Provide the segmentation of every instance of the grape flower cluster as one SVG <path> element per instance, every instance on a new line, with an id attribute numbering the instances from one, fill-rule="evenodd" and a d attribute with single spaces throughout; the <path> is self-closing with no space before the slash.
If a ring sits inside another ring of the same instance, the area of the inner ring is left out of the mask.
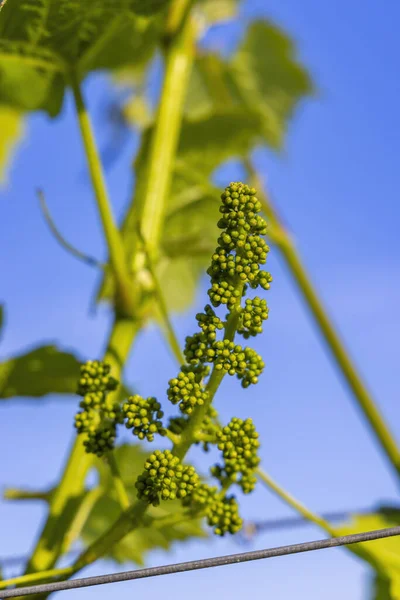
<path id="1" fill-rule="evenodd" d="M 87 434 L 84 443 L 86 452 L 101 456 L 113 449 L 116 436 L 116 425 L 122 422 L 122 414 L 119 404 L 109 394 L 118 387 L 118 381 L 110 375 L 111 367 L 106 363 L 95 360 L 81 365 L 80 378 L 78 382 L 77 393 L 82 399 L 79 405 L 82 410 L 75 415 L 75 426 L 79 434 Z"/>
<path id="2" fill-rule="evenodd" d="M 162 420 L 164 413 L 160 402 L 153 397 L 130 396 L 120 408 L 115 402 L 107 403 L 108 392 L 116 388 L 107 365 L 94 361 L 83 366 L 78 392 L 84 397 L 81 403 L 82 412 L 77 415 L 76 424 L 78 431 L 84 431 L 88 434 L 87 449 L 99 455 L 113 447 L 116 425 L 123 422 L 141 440 L 153 442 L 156 434 L 170 438 L 174 445 L 172 450 L 154 450 L 147 459 L 135 485 L 138 499 L 156 507 L 161 501 L 178 499 L 193 516 L 203 516 L 216 535 L 235 534 L 242 526 L 238 503 L 230 488 L 235 485 L 245 494 L 253 492 L 256 482 L 256 471 L 260 461 L 258 454 L 260 444 L 257 431 L 251 419 L 232 418 L 226 426 L 221 426 L 213 400 L 216 391 L 224 375 L 236 376 L 244 389 L 257 383 L 265 367 L 263 360 L 255 350 L 234 340 L 236 333 L 246 340 L 262 333 L 264 323 L 268 317 L 267 301 L 259 297 L 246 297 L 249 292 L 258 288 L 269 290 L 272 277 L 264 268 L 269 250 L 264 238 L 268 226 L 260 214 L 261 206 L 254 189 L 242 183 L 231 183 L 222 194 L 218 227 L 221 231 L 207 272 L 210 278 L 209 302 L 196 317 L 198 330 L 185 340 L 184 354 L 186 363 L 180 367 L 178 374 L 168 382 L 167 397 L 170 403 L 178 408 L 179 414 L 169 418 L 168 425 L 164 426 Z M 210 473 L 216 485 L 210 485 L 201 480 L 194 467 L 181 461 L 193 444 L 199 445 L 206 451 L 215 446 L 221 453 L 221 461 L 211 466 Z M 218 315 L 216 311 L 222 306 L 225 314 Z"/>
<path id="3" fill-rule="evenodd" d="M 193 491 L 199 484 L 199 477 L 193 466 L 183 465 L 177 456 L 173 455 L 171 451 L 167 450 L 163 451 L 157 450 L 151 454 L 145 463 L 144 468 L 144 472 L 137 478 L 136 487 L 139 499 L 144 498 L 154 506 L 158 506 L 160 502 L 160 498 L 166 500 L 182 499 L 191 495 Z"/>

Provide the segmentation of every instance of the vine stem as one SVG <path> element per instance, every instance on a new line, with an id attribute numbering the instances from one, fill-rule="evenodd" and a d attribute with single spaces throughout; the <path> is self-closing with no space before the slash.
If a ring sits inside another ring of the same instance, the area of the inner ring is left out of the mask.
<path id="1" fill-rule="evenodd" d="M 146 256 L 146 261 L 149 272 L 153 281 L 154 289 L 161 316 L 163 320 L 167 341 L 179 365 L 182 365 L 186 362 L 169 315 L 167 306 L 162 288 L 157 275 L 154 263 L 146 242 L 141 232 L 140 226 L 138 228 L 138 233 L 139 237 L 142 242 L 144 251 Z"/>
<path id="2" fill-rule="evenodd" d="M 111 472 L 114 486 L 120 505 L 123 510 L 127 510 L 130 506 L 130 502 L 128 494 L 122 479 L 114 453 L 112 451 L 107 454 L 106 459 L 110 467 Z"/>
<path id="3" fill-rule="evenodd" d="M 28 490 L 13 488 L 8 488 L 4 490 L 3 497 L 4 500 L 20 501 L 29 500 L 34 500 L 49 501 L 51 494 L 53 490 L 40 491 L 32 490 Z"/>
<path id="4" fill-rule="evenodd" d="M 171 183 L 176 152 L 181 129 L 183 110 L 190 75 L 195 54 L 196 25 L 190 11 L 194 0 L 175 0 L 171 5 L 165 37 L 166 41 L 165 49 L 166 53 L 164 79 L 153 130 L 151 135 L 146 177 L 146 183 L 143 193 L 143 198 L 138 198 L 141 233 L 145 240 L 148 250 L 152 254 L 158 252 L 161 236 L 166 204 Z"/>
<path id="5" fill-rule="evenodd" d="M 80 130 L 92 183 L 96 198 L 100 217 L 109 253 L 109 257 L 116 285 L 116 304 L 123 315 L 128 316 L 133 315 L 134 301 L 132 292 L 133 286 L 128 270 L 122 239 L 115 221 L 104 177 L 101 163 L 97 149 L 90 119 L 83 97 L 79 81 L 73 70 L 70 75 L 70 83 L 73 93 Z"/>
<path id="6" fill-rule="evenodd" d="M 358 405 L 395 472 L 400 478 L 400 450 L 394 437 L 357 370 L 329 317 L 315 289 L 296 249 L 293 242 L 281 223 L 279 218 L 263 186 L 261 178 L 250 160 L 245 160 L 245 166 L 250 177 L 259 191 L 258 195 L 264 211 L 272 226 L 273 237 L 312 315 L 317 324 L 322 335 Z"/>
<path id="7" fill-rule="evenodd" d="M 264 484 L 278 496 L 284 502 L 298 513 L 305 519 L 315 524 L 332 537 L 334 537 L 337 533 L 333 527 L 322 517 L 312 512 L 280 486 L 277 482 L 272 479 L 270 475 L 261 468 L 257 468 L 257 474 Z"/>
<path id="8" fill-rule="evenodd" d="M 65 568 L 48 570 L 44 572 L 39 572 L 27 574 L 6 580 L 0 581 L 0 590 L 8 587 L 13 585 L 17 586 L 22 585 L 33 583 L 38 583 L 44 580 L 57 578 L 62 577 L 68 577 L 71 573 L 71 567 L 67 567 Z"/>
<path id="9" fill-rule="evenodd" d="M 61 554 L 66 554 L 70 549 L 75 540 L 77 540 L 96 502 L 100 499 L 104 492 L 103 488 L 100 485 L 88 491 L 84 496 L 74 516 L 70 526 L 64 537 L 64 541 L 61 550 Z"/>
<path id="10" fill-rule="evenodd" d="M 204 419 L 218 389 L 226 373 L 223 369 L 218 369 L 214 366 L 211 375 L 206 387 L 208 394 L 207 402 L 200 406 L 194 411 L 188 424 L 182 433 L 181 438 L 178 444 L 174 444 L 172 452 L 182 460 L 191 446 L 196 440 L 196 433 Z M 225 325 L 224 340 L 234 341 L 235 335 L 237 329 L 240 311 L 239 307 L 235 305 L 230 312 L 227 321 Z M 237 288 L 240 294 L 239 298 L 242 298 L 244 283 L 240 282 Z"/>

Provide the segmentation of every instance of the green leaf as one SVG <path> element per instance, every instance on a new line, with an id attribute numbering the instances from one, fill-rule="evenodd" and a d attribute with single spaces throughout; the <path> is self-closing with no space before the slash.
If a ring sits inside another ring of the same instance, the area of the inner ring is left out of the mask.
<path id="1" fill-rule="evenodd" d="M 152 56 L 160 35 L 162 23 L 162 14 L 156 14 L 168 4 L 167 0 L 154 0 L 150 3 L 143 0 L 98 0 L 90 2 L 75 2 L 71 0 L 13 0 L 6 4 L 1 12 L 0 25 L 0 78 L 1 84 L 0 103 L 12 105 L 15 110 L 45 110 L 51 115 L 57 115 L 62 105 L 68 71 L 72 68 L 82 77 L 90 71 L 97 69 L 114 69 L 146 62 Z"/>
<path id="2" fill-rule="evenodd" d="M 252 23 L 249 28 L 245 39 L 231 62 L 232 79 L 239 97 L 248 109 L 257 113 L 262 117 L 263 133 L 266 142 L 274 148 L 280 148 L 283 143 L 288 121 L 291 117 L 298 102 L 313 91 L 312 83 L 308 73 L 296 58 L 294 45 L 288 36 L 277 27 L 265 21 Z"/>
<path id="3" fill-rule="evenodd" d="M 0 398 L 5 399 L 13 397 L 40 397 L 50 394 L 70 394 L 75 393 L 79 372 L 79 360 L 72 354 L 61 350 L 54 346 L 42 346 L 34 349 L 27 353 L 18 355 L 0 363 Z"/>
<path id="4" fill-rule="evenodd" d="M 190 118 L 197 118 L 211 112 L 220 112 L 224 107 L 231 111 L 234 106 L 244 114 L 258 115 L 260 121 L 260 131 L 265 143 L 274 149 L 280 149 L 283 144 L 288 123 L 300 101 L 313 92 L 313 87 L 310 76 L 297 59 L 294 44 L 282 30 L 267 21 L 256 21 L 250 25 L 243 41 L 237 51 L 229 61 L 224 61 L 217 55 L 208 53 L 199 56 L 194 67 L 186 105 L 186 111 Z"/>
<path id="5" fill-rule="evenodd" d="M 7 169 L 10 163 L 16 147 L 23 134 L 23 118 L 20 112 L 8 106 L 0 105 L 0 180 L 0 184 L 4 184 L 6 181 L 6 177 Z"/>
<path id="6" fill-rule="evenodd" d="M 370 600 L 400 600 L 400 539 L 397 537 L 390 537 L 377 540 L 371 543 L 365 544 L 361 544 L 359 548 L 364 548 L 368 551 L 362 558 L 371 565 L 375 572 L 373 583 L 373 594 Z M 351 521 L 347 524 L 338 528 L 338 535 L 343 535 L 387 528 L 400 525 L 400 508 L 393 506 L 382 506 L 375 513 L 369 514 L 352 515 Z"/>
<path id="7" fill-rule="evenodd" d="M 139 565 L 143 565 L 148 551 L 155 549 L 160 549 L 168 550 L 175 541 L 183 542 L 196 537 L 206 537 L 199 520 L 182 521 L 173 525 L 165 525 L 158 528 L 154 526 L 140 528 L 129 534 L 121 541 L 111 548 L 107 556 L 118 563 L 133 562 Z M 108 465 L 104 462 L 97 462 L 100 479 L 100 485 L 104 487 L 104 494 L 97 502 L 82 532 L 82 537 L 85 544 L 90 544 L 95 540 L 117 519 L 121 510 L 115 494 Z M 148 455 L 139 445 L 122 445 L 116 449 L 116 460 L 129 495 L 133 502 L 136 497 L 134 485 L 138 475 L 143 471 L 143 465 Z M 155 518 L 171 516 L 182 513 L 182 505 L 178 502 L 164 502 L 158 508 L 150 507 L 147 514 Z"/>
<path id="8" fill-rule="evenodd" d="M 233 19 L 236 16 L 239 4 L 238 0 L 202 0 L 199 3 L 199 8 L 201 9 L 203 17 L 205 18 L 207 24 L 210 25 Z"/>
<path id="9" fill-rule="evenodd" d="M 400 574 L 395 572 L 391 576 L 387 576 L 387 577 L 379 575 L 375 576 L 372 583 L 372 591 L 371 600 L 400 600 Z"/>

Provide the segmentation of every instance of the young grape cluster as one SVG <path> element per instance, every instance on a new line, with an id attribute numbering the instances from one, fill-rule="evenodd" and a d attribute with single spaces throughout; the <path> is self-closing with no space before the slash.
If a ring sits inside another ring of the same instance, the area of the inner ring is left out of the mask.
<path id="1" fill-rule="evenodd" d="M 174 456 L 171 451 L 167 450 L 163 451 L 157 450 L 149 456 L 144 466 L 144 472 L 137 478 L 136 487 L 139 499 L 145 499 L 154 506 L 158 506 L 160 499 L 167 500 L 182 499 L 190 496 L 199 483 L 199 477 L 195 470 L 192 466 L 182 464 L 178 457 Z"/>
<path id="2" fill-rule="evenodd" d="M 118 381 L 110 375 L 111 367 L 106 363 L 96 360 L 89 361 L 82 365 L 77 390 L 78 395 L 83 396 L 79 405 L 82 410 L 75 415 L 75 426 L 79 434 L 86 434 L 86 438 L 83 442 L 87 452 L 101 456 L 113 449 L 116 436 L 116 425 L 122 422 L 122 414 L 119 404 L 108 394 L 118 388 Z"/>
<path id="3" fill-rule="evenodd" d="M 217 388 L 225 374 L 238 377 L 243 388 L 256 384 L 265 367 L 262 357 L 256 351 L 235 341 L 235 333 L 246 340 L 262 333 L 264 323 L 268 317 L 267 301 L 259 297 L 246 297 L 249 291 L 258 288 L 269 289 L 272 277 L 264 268 L 269 250 L 263 237 L 267 230 L 267 224 L 260 214 L 261 206 L 254 189 L 241 183 L 231 183 L 221 196 L 219 228 L 221 232 L 207 272 L 210 277 L 209 302 L 196 316 L 198 330 L 186 338 L 184 352 L 186 364 L 182 365 L 177 375 L 168 382 L 167 397 L 171 404 L 179 408 L 180 414 L 170 417 L 166 427 L 162 421 L 164 414 L 160 401 L 153 397 L 130 396 L 120 407 L 107 396 L 116 386 L 107 364 L 94 361 L 83 366 L 78 391 L 84 397 L 80 405 L 83 410 L 76 417 L 77 430 L 87 434 L 86 449 L 99 455 L 113 448 L 116 425 L 122 422 L 138 439 L 153 442 L 156 434 L 169 437 L 174 444 L 172 450 L 155 450 L 149 456 L 135 484 L 138 498 L 154 506 L 165 500 L 180 499 L 184 507 L 195 516 L 204 516 L 216 535 L 234 534 L 241 529 L 242 523 L 236 498 L 230 492 L 231 486 L 237 486 L 245 494 L 252 492 L 256 482 L 256 472 L 260 461 L 258 434 L 251 419 L 232 418 L 226 426 L 221 426 L 213 400 Z M 211 466 L 210 473 L 215 485 L 210 485 L 201 480 L 194 467 L 183 463 L 181 458 L 193 444 L 200 445 L 206 451 L 214 445 L 221 453 L 222 461 Z M 215 310 L 223 306 L 225 314 L 219 316 Z"/>
<path id="4" fill-rule="evenodd" d="M 123 404 L 122 409 L 125 419 L 125 424 L 128 429 L 132 429 L 132 433 L 141 440 L 146 439 L 151 442 L 154 440 L 154 435 L 157 434 L 164 436 L 166 432 L 164 428 L 161 420 L 165 413 L 161 409 L 161 405 L 156 398 L 152 397 L 145 399 L 136 394 L 128 398 Z"/>

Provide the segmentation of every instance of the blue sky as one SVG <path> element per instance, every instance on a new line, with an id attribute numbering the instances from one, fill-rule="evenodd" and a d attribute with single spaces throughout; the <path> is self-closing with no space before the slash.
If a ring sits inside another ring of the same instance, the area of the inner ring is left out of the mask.
<path id="1" fill-rule="evenodd" d="M 302 107 L 292 124 L 282 157 L 259 151 L 256 161 L 268 180 L 272 196 L 294 236 L 305 263 L 333 319 L 395 434 L 400 439 L 397 344 L 400 333 L 398 310 L 400 298 L 399 268 L 400 250 L 398 239 L 400 174 L 397 149 L 400 135 L 398 57 L 400 46 L 397 30 L 400 8 L 396 0 L 380 3 L 338 0 L 333 3 L 289 0 L 284 3 L 250 0 L 244 4 L 241 24 L 209 35 L 208 43 L 218 45 L 223 33 L 232 44 L 240 37 L 244 21 L 263 15 L 277 22 L 295 38 L 302 59 L 313 75 L 320 94 Z M 261 436 L 263 467 L 297 497 L 317 512 L 370 506 L 382 500 L 397 502 L 397 486 L 326 350 L 276 249 L 272 251 L 269 267 L 275 279 L 268 297 L 270 317 L 258 346 L 267 365 L 264 376 L 254 390 L 243 392 L 232 381 L 224 382 L 217 405 L 226 420 L 234 414 L 253 417 Z M 54 341 L 87 357 L 97 355 L 106 337 L 109 320 L 106 309 L 100 309 L 95 318 L 87 313 L 97 274 L 70 258 L 52 239 L 42 219 L 35 196 L 35 187 L 44 187 L 53 215 L 70 241 L 100 258 L 105 253 L 90 187 L 85 177 L 83 156 L 70 98 L 60 119 L 54 122 L 39 114 L 29 120 L 27 135 L 11 170 L 9 187 L 1 193 L 0 253 L 1 299 L 7 307 L 7 324 L 1 348 L 2 357 L 38 342 Z M 256 597 L 289 598 L 362 600 L 367 597 L 367 569 L 340 549 L 226 568 L 71 592 L 68 597 L 87 599 L 116 593 L 127 598 L 133 593 L 153 597 L 161 593 L 178 599 L 218 595 L 221 588 L 234 600 L 250 592 Z M 73 435 L 74 400 L 54 398 L 42 403 L 13 401 L 1 405 L 0 453 L 3 457 L 0 483 L 9 486 L 45 486 L 55 482 Z M 176 369 L 157 330 L 150 328 L 139 340 L 128 363 L 128 379 L 147 395 L 165 394 L 165 385 Z M 20 504 L 0 503 L 0 557 L 28 552 L 45 511 L 39 504 Z M 149 565 L 240 551 L 237 541 L 216 539 L 175 548 L 172 554 L 152 553 Z M 118 162 L 106 175 L 117 215 L 121 214 L 131 186 L 130 162 L 136 141 L 130 139 Z M 270 519 L 292 513 L 260 486 L 256 493 L 241 503 L 245 518 Z M 263 548 L 322 536 L 314 527 L 266 534 L 256 538 L 249 548 Z M 98 119 L 108 87 L 102 74 L 91 78 L 86 90 L 100 143 L 108 138 Z M 192 331 L 196 311 L 207 299 L 203 285 L 189 314 L 174 319 L 181 340 Z M 87 575 L 116 568 L 104 561 L 87 570 Z M 234 168 L 226 169 L 222 186 L 237 176 Z"/>

